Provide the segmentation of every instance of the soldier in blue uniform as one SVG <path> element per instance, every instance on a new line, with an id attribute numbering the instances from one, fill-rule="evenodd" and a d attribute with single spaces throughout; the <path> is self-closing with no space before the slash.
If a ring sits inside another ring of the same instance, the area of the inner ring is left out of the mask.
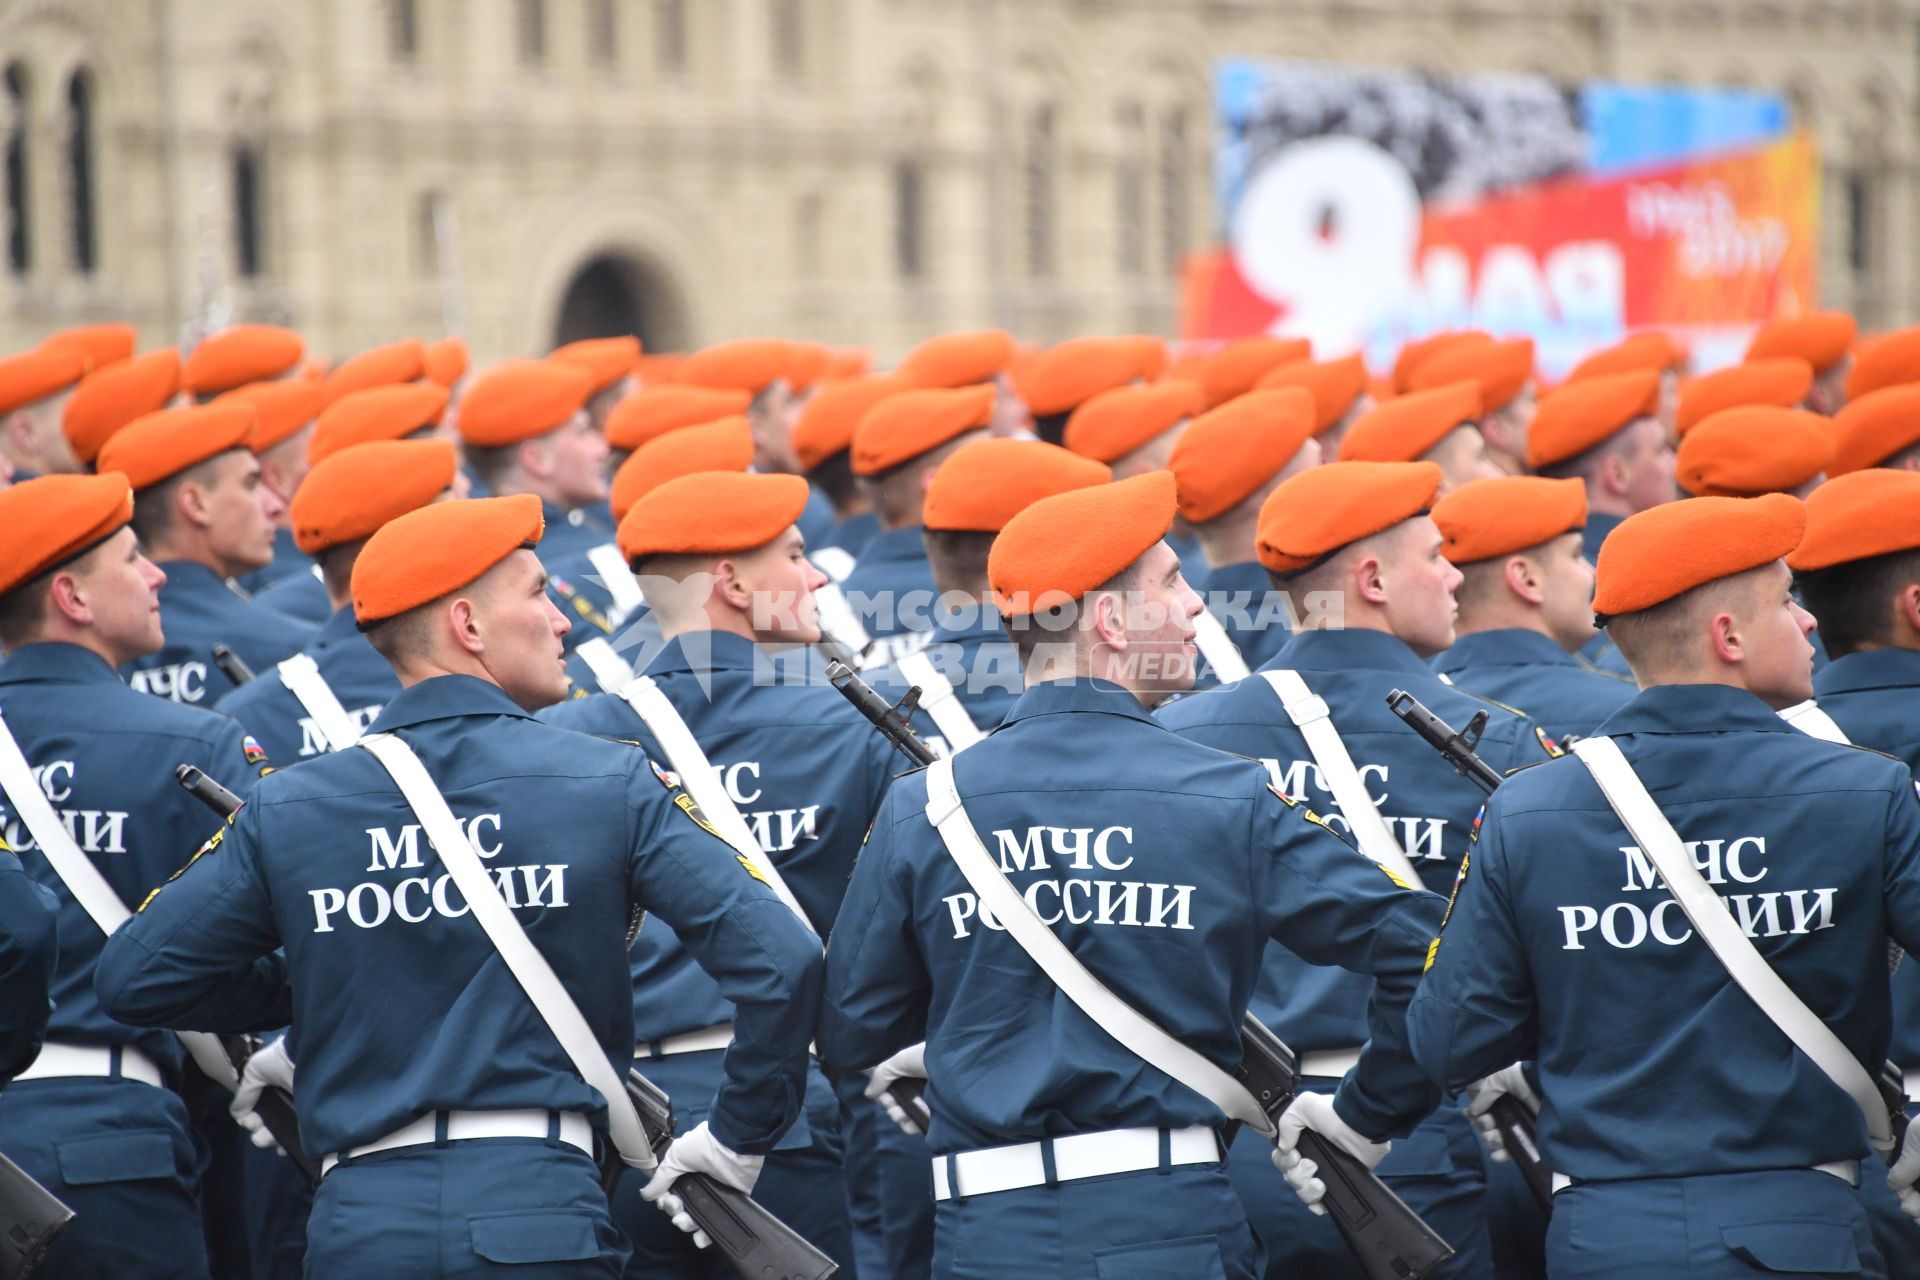
<path id="1" fill-rule="evenodd" d="M 9 850 L 0 853 L 0 1088 L 36 1059 L 41 1050 L 51 1011 L 50 995 L 58 952 L 55 925 L 58 900 L 52 892 L 26 875 L 18 857 Z"/>
<path id="2" fill-rule="evenodd" d="M 639 384 L 635 374 L 641 353 L 640 341 L 630 334 L 609 337 L 582 339 L 555 348 L 547 359 L 585 372 L 590 382 L 585 406 L 592 428 L 608 441 L 609 453 L 607 468 L 610 475 L 621 459 L 612 456 L 618 449 L 610 429 L 613 415 L 618 406 L 634 394 Z M 580 520 L 605 538 L 611 538 L 618 524 L 605 497 L 580 509 Z"/>
<path id="3" fill-rule="evenodd" d="M 40 475 L 71 473 L 81 469 L 63 426 L 64 411 L 76 386 L 92 368 L 86 351 L 74 345 L 50 341 L 38 349 L 0 359 L 0 456 L 16 484 Z"/>
<path id="4" fill-rule="evenodd" d="M 1288 597 L 1273 588 L 1256 555 L 1256 531 L 1261 507 L 1274 487 L 1321 462 L 1321 448 L 1314 436 L 1315 408 L 1311 393 L 1296 387 L 1246 393 L 1192 420 L 1174 443 L 1168 465 L 1178 483 L 1181 512 L 1202 545 L 1209 571 L 1198 586 L 1244 666 L 1255 669 L 1271 659 L 1288 638 Z M 1202 669 L 1201 685 L 1210 686 L 1239 676 L 1218 674 L 1210 660 Z M 1201 635 L 1201 654 L 1208 659 L 1209 637 Z"/>
<path id="5" fill-rule="evenodd" d="M 1431 660 L 1433 669 L 1455 685 L 1523 710 L 1554 737 L 1588 733 L 1638 691 L 1629 679 L 1593 668 L 1574 655 L 1595 635 L 1591 606 L 1594 571 L 1583 550 L 1582 529 L 1587 517 L 1585 490 L 1577 480 L 1514 476 L 1472 482 L 1438 500 L 1432 517 L 1443 536 L 1442 554 L 1461 571 L 1455 641 Z"/>
<path id="6" fill-rule="evenodd" d="M 190 1023 L 233 1030 L 291 1023 L 302 1140 L 327 1170 L 315 1196 L 308 1276 L 617 1275 L 625 1249 L 611 1221 L 591 1152 L 607 1111 L 503 964 L 426 840 L 416 814 L 371 754 L 350 749 L 275 775 L 107 945 L 94 986 L 111 1014 L 139 1025 Z M 706 1122 L 675 1141 L 648 1198 L 668 1193 L 674 1172 L 697 1169 L 749 1190 L 761 1158 L 795 1120 L 820 971 L 819 944 L 713 833 L 670 776 L 638 750 L 537 724 L 528 713 L 562 696 L 561 618 L 544 596 L 538 500 L 521 496 L 431 505 L 389 522 L 367 542 L 351 577 L 356 615 L 406 686 L 372 725 L 414 748 L 533 941 L 577 1004 L 610 1064 L 626 1067 L 634 1037 L 624 953 L 632 913 L 644 908 L 681 938 L 735 1006 L 735 1033 Z M 364 838 L 364 856 L 341 857 L 343 831 Z"/>
<path id="7" fill-rule="evenodd" d="M 256 599 L 269 585 L 299 574 L 311 575 L 313 561 L 298 546 L 286 514 L 311 467 L 308 451 L 316 420 L 327 401 L 328 385 L 317 380 L 291 379 L 238 388 L 220 397 L 221 401 L 244 401 L 255 410 L 255 430 L 248 444 L 261 466 L 261 485 L 278 500 L 282 515 L 276 520 L 271 562 L 237 579 L 239 585 Z"/>
<path id="8" fill-rule="evenodd" d="M 1027 902 L 1101 981 L 1220 1068 L 1240 1061 L 1239 1025 L 1253 991 L 1262 942 L 1271 937 L 1318 962 L 1351 964 L 1378 979 L 1378 993 L 1354 1041 L 1369 1044 L 1333 1100 L 1315 1094 L 1296 1104 L 1310 1126 L 1372 1164 L 1437 1101 L 1403 1050 L 1398 1011 L 1423 961 L 1438 897 L 1400 887 L 1274 785 L 1259 764 L 1187 743 L 1155 722 L 1144 708 L 1193 680 L 1192 617 L 1201 609 L 1163 538 L 1176 513 L 1172 476 L 1158 472 L 1041 500 L 1008 522 L 990 556 L 994 596 L 1027 663 L 1028 688 L 998 731 L 952 760 L 952 776 L 974 827 Z M 928 820 L 926 773 L 897 780 L 855 869 L 828 957 L 828 997 L 817 1044 L 829 1064 L 865 1068 L 924 1037 L 936 1196 L 936 1275 L 1259 1275 L 1260 1252 L 1222 1163 L 1216 1106 L 1124 1049 L 1042 975 L 983 907 Z M 1297 1164 L 1305 1197 L 1320 1188 Z"/>
<path id="9" fill-rule="evenodd" d="M 679 366 L 679 381 L 696 388 L 745 390 L 752 397 L 746 412 L 755 444 L 753 466 L 764 473 L 796 474 L 801 470 L 791 442 L 794 422 L 812 390 L 813 377 L 824 365 L 816 359 L 825 349 L 806 350 L 810 345 L 775 339 L 744 339 L 725 342 L 694 352 Z M 807 507 L 799 524 L 810 546 L 825 546 L 835 519 L 833 505 L 823 492 L 810 488 Z"/>
<path id="10" fill-rule="evenodd" d="M 255 672 L 291 655 L 311 639 L 312 629 L 252 601 L 230 581 L 235 575 L 265 565 L 272 555 L 273 524 L 283 511 L 278 498 L 261 484 L 259 464 L 249 447 L 256 417 L 250 404 L 232 402 L 161 411 L 136 420 L 110 438 L 98 457 L 98 471 L 126 475 L 137 496 L 134 526 L 146 551 L 167 575 L 159 596 L 166 626 L 166 644 L 128 664 L 122 671 L 133 688 L 183 703 L 211 705 L 235 683 L 212 662 L 212 647 L 224 643 Z"/>
<path id="11" fill-rule="evenodd" d="M 1390 712 L 1385 699 L 1394 688 L 1406 689 L 1456 725 L 1485 709 L 1490 717 L 1479 751 L 1502 771 L 1549 757 L 1538 726 L 1514 711 L 1440 682 L 1424 662 L 1453 641 L 1453 592 L 1460 576 L 1441 554 L 1441 536 L 1428 515 L 1443 478 L 1435 463 L 1340 463 L 1307 470 L 1275 489 L 1260 514 L 1260 561 L 1297 596 L 1327 593 L 1326 619 L 1345 628 L 1302 630 L 1252 678 L 1166 705 L 1159 719 L 1186 739 L 1262 761 L 1281 792 L 1322 812 L 1373 856 L 1408 861 L 1430 889 L 1447 888 L 1466 853 L 1481 795 Z M 1379 1174 L 1455 1248 L 1456 1256 L 1435 1275 L 1482 1276 L 1490 1270 L 1484 1168 L 1473 1131 L 1457 1101 L 1438 1110 L 1382 1163 Z M 1302 1055 L 1309 1088 L 1329 1090 L 1366 1039 L 1367 978 L 1325 967 L 1280 946 L 1269 946 L 1254 996 L 1254 1011 Z M 1235 1181 L 1270 1254 L 1269 1276 L 1349 1276 L 1356 1273 L 1329 1223 L 1311 1221 L 1288 1196 L 1257 1143 L 1243 1137 L 1232 1152 Z M 1296 671 L 1309 694 L 1323 700 L 1341 747 L 1334 752 L 1290 719 L 1292 701 L 1266 675 Z M 1383 822 L 1378 835 L 1393 848 L 1375 851 L 1365 828 L 1340 800 L 1337 756 L 1344 756 Z"/>
<path id="12" fill-rule="evenodd" d="M 124 475 L 46 477 L 0 492 L 0 526 L 10 531 L 0 568 L 0 715 L 58 819 L 125 908 L 132 908 L 181 866 L 207 827 L 208 815 L 171 777 L 175 763 L 193 763 L 244 796 L 267 763 L 259 748 L 225 717 L 133 692 L 113 672 L 164 643 L 158 593 L 165 575 L 143 555 L 130 522 L 135 505 Z M 0 1149 L 76 1210 L 78 1217 L 50 1257 L 47 1274 L 76 1277 L 205 1277 L 209 1267 L 197 1196 L 203 1158 L 180 1095 L 184 1055 L 175 1036 L 123 1026 L 96 1001 L 92 978 L 106 938 L 55 871 L 15 796 L 16 781 L 6 781 L 4 841 L 58 901 L 59 955 L 45 1049 L 0 1097 Z"/>
<path id="13" fill-rule="evenodd" d="M 1435 1081 L 1456 1088 L 1524 1058 L 1538 1063 L 1540 1150 L 1557 1175 L 1547 1254 L 1554 1277 L 1744 1277 L 1761 1273 L 1885 1275 L 1857 1186 L 1890 1175 L 1870 1147 L 1868 1113 L 1790 1040 L 1701 938 L 1647 855 L 1582 761 L 1563 759 L 1513 777 L 1494 794 L 1409 1021 L 1415 1053 Z M 1600 728 L 1679 837 L 1704 882 L 1702 895 L 1857 1062 L 1879 1064 L 1888 1045 L 1887 943 L 1920 944 L 1920 814 L 1911 773 L 1898 761 L 1800 734 L 1774 713 L 1811 693 L 1811 618 L 1793 602 L 1786 564 L 1805 527 L 1801 503 L 1787 495 L 1753 499 L 1702 498 L 1629 517 L 1602 548 L 1595 605 L 1644 690 Z M 1920 1142 L 1909 1141 L 1903 1184 L 1920 1172 Z"/>
<path id="14" fill-rule="evenodd" d="M 937 468 L 962 445 L 984 435 L 992 419 L 994 394 L 990 385 L 951 389 L 927 389 L 902 392 L 884 398 L 866 412 L 855 428 L 851 453 L 853 470 L 884 530 L 866 543 L 855 567 L 841 584 L 848 600 L 874 644 L 869 660 L 883 663 L 925 645 L 931 635 L 937 591 L 922 534 L 926 490 Z"/>
<path id="15" fill-rule="evenodd" d="M 556 563 L 604 541 L 606 532 L 587 523 L 580 513 L 608 496 L 607 441 L 592 424 L 585 407 L 591 380 L 585 373 L 560 362 L 519 360 L 504 362 L 476 378 L 460 402 L 457 425 L 466 462 L 478 482 L 471 491 L 492 496 L 532 494 L 540 499 L 545 527 L 545 558 Z"/>
<path id="16" fill-rule="evenodd" d="M 842 551 L 856 560 L 870 541 L 882 531 L 880 521 L 852 471 L 851 450 L 854 431 L 861 417 L 882 400 L 914 387 L 915 382 L 897 374 L 874 374 L 827 383 L 814 392 L 794 424 L 792 442 L 795 458 L 815 491 L 825 495 L 832 505 L 836 521 L 824 546 Z"/>

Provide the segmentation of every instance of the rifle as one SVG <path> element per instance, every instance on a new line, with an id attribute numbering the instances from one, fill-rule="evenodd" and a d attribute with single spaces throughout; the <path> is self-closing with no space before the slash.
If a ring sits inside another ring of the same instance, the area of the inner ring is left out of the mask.
<path id="1" fill-rule="evenodd" d="M 0 1280 L 27 1280 L 36 1273 L 55 1241 L 74 1219 L 74 1211 L 6 1157 L 0 1154 Z"/>
<path id="2" fill-rule="evenodd" d="M 1314 1162 L 1327 1192 L 1323 1203 L 1368 1280 L 1416 1280 L 1453 1255 L 1452 1248 L 1362 1162 L 1309 1128 L 1300 1133 L 1299 1152 Z M 1297 1055 L 1250 1012 L 1244 1016 L 1241 1031 L 1243 1058 L 1235 1073 L 1274 1122 L 1294 1100 L 1298 1085 Z M 891 704 L 847 666 L 837 663 L 828 666 L 828 680 L 900 751 L 922 767 L 932 762 L 936 755 L 913 731 L 908 719 L 918 704 L 920 689 L 912 686 L 897 704 Z"/>
<path id="3" fill-rule="evenodd" d="M 234 684 L 238 686 L 252 682 L 256 677 L 252 669 L 226 644 L 214 644 L 211 651 L 213 665 Z"/>
<path id="4" fill-rule="evenodd" d="M 264 1089 L 254 1109 L 269 1133 L 294 1163 L 308 1178 L 317 1182 L 320 1171 L 317 1163 L 306 1154 L 299 1140 L 298 1121 L 292 1096 L 279 1086 Z M 194 765 L 181 764 L 175 770 L 178 784 L 223 819 L 229 819 L 242 805 L 240 798 Z M 220 1044 L 233 1066 L 237 1077 L 242 1076 L 247 1061 L 260 1046 L 259 1038 L 249 1035 L 226 1034 L 218 1037 Z M 216 646 L 216 661 L 224 646 Z"/>

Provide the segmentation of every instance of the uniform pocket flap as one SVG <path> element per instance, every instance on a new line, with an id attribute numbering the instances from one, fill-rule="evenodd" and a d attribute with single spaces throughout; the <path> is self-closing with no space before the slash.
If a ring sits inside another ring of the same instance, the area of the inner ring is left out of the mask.
<path id="1" fill-rule="evenodd" d="M 1395 1138 L 1388 1153 L 1376 1170 L 1381 1177 L 1433 1177 L 1451 1175 L 1454 1165 L 1446 1131 L 1433 1125 L 1426 1125 L 1404 1138 Z"/>
<path id="2" fill-rule="evenodd" d="M 68 1140 L 56 1145 L 62 1179 L 69 1185 L 89 1185 L 151 1179 L 169 1179 L 179 1175 L 172 1134 L 164 1130 L 115 1132 L 94 1137 Z"/>
<path id="3" fill-rule="evenodd" d="M 1824 1221 L 1787 1221 L 1731 1225 L 1721 1227 L 1722 1241 L 1733 1255 L 1761 1269 L 1778 1273 L 1859 1274 L 1860 1264 L 1852 1228 L 1847 1224 Z"/>
<path id="4" fill-rule="evenodd" d="M 473 1250 L 479 1256 L 496 1263 L 509 1264 L 586 1260 L 600 1256 L 594 1216 L 581 1210 L 547 1209 L 472 1216 L 468 1218 Z"/>
<path id="5" fill-rule="evenodd" d="M 1225 1270 L 1218 1241 L 1214 1236 L 1196 1236 L 1109 1249 L 1095 1254 L 1096 1275 L 1102 1280 L 1165 1280 L 1169 1277 L 1179 1277 L 1183 1280 L 1225 1280 Z"/>

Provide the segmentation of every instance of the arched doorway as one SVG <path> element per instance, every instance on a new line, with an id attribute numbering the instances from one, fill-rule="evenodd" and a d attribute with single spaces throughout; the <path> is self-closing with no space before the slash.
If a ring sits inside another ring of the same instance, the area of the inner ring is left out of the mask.
<path id="1" fill-rule="evenodd" d="M 580 339 L 631 334 L 638 336 L 645 350 L 659 352 L 686 349 L 690 339 L 685 305 L 674 283 L 648 262 L 622 253 L 600 253 L 584 261 L 574 272 L 563 294 L 551 338 L 554 347 Z"/>

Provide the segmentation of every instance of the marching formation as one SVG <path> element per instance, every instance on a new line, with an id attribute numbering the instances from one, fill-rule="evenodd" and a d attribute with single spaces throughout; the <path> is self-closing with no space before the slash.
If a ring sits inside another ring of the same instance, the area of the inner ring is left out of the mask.
<path id="1" fill-rule="evenodd" d="M 1027 348 L 995 329 L 938 336 L 878 373 L 863 352 L 767 338 L 663 356 L 611 337 L 474 370 L 460 341 L 392 343 L 327 365 L 293 331 L 249 324 L 144 353 L 128 325 L 68 329 L 0 364 L 0 1275 L 108 1280 L 453 1277 L 1580 1278 L 1920 1275 L 1920 979 L 1901 957 L 1920 937 L 1920 328 L 1862 337 L 1845 314 L 1813 312 L 1762 325 L 1743 364 L 1698 376 L 1667 334 L 1638 332 L 1547 385 L 1528 341 L 1463 330 L 1409 342 L 1389 371 L 1268 336 L 1190 352 L 1129 335 Z"/>

